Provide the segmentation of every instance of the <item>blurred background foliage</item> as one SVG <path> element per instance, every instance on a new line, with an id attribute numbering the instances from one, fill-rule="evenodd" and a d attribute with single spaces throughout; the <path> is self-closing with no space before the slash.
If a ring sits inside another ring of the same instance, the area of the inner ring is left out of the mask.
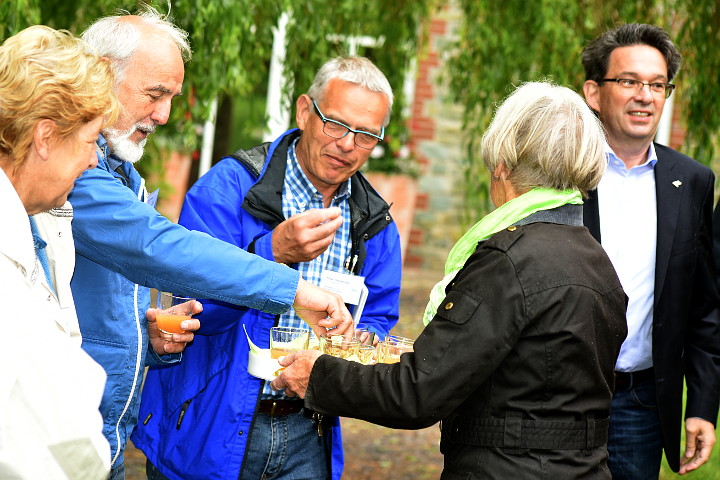
<path id="1" fill-rule="evenodd" d="M 510 93 L 512 86 L 525 81 L 548 79 L 582 93 L 582 86 L 585 79 L 580 57 L 583 46 L 604 31 L 623 23 L 639 22 L 656 24 L 666 30 L 682 52 L 684 59 L 680 72 L 673 81 L 678 87 L 673 94 L 676 108 L 688 134 L 681 151 L 710 166 L 716 157 L 720 127 L 720 87 L 720 56 L 716 49 L 720 42 L 720 4 L 715 0 L 537 0 L 531 3 L 521 0 L 505 0 L 501 5 L 493 0 L 457 0 L 464 13 L 459 33 L 459 48 L 451 60 L 446 74 L 455 100 L 465 107 L 464 121 L 467 138 L 465 203 L 467 214 L 477 219 L 477 212 L 487 212 L 490 208 L 488 191 L 489 177 L 477 155 L 480 137 L 491 119 L 494 108 Z"/>
<path id="2" fill-rule="evenodd" d="M 214 161 L 240 147 L 248 147 L 261 141 L 265 124 L 265 99 L 274 30 L 283 11 L 289 13 L 285 69 L 289 82 L 285 87 L 285 98 L 292 106 L 297 95 L 307 89 L 318 67 L 328 58 L 350 50 L 348 38 L 364 36 L 378 40 L 374 47 L 360 47 L 356 53 L 369 56 L 388 75 L 397 97 L 383 157 L 369 161 L 370 169 L 392 172 L 407 170 L 408 159 L 400 154 L 409 140 L 403 84 L 414 59 L 423 54 L 421 39 L 435 10 L 451 4 L 462 11 L 455 48 L 442 54 L 449 62 L 442 76 L 451 89 L 451 99 L 464 107 L 465 181 L 464 195 L 468 222 L 489 210 L 488 177 L 477 154 L 477 142 L 489 122 L 495 106 L 520 82 L 547 78 L 580 91 L 584 78 L 579 56 L 584 44 L 605 30 L 626 22 L 654 23 L 666 29 L 682 51 L 685 61 L 675 81 L 678 86 L 673 97 L 688 135 L 681 150 L 710 166 L 716 156 L 720 126 L 720 55 L 715 50 L 720 43 L 720 8 L 716 0 L 539 0 L 529 3 L 522 0 L 409 0 L 335 0 L 292 2 L 288 0 L 178 0 L 147 2 L 165 13 L 169 10 L 176 23 L 189 32 L 194 53 L 192 62 L 187 66 L 183 96 L 175 100 L 170 126 L 157 131 L 154 148 L 170 145 L 174 149 L 190 151 L 197 149 L 212 100 L 217 99 L 219 104 Z M 7 0 L 0 2 L 0 40 L 29 25 L 40 23 L 81 33 L 95 17 L 116 13 L 118 8 L 134 11 L 140 1 L 104 0 Z M 150 155 L 139 165 L 146 170 L 159 171 L 158 155 Z"/>
<path id="3" fill-rule="evenodd" d="M 437 2 L 433 0 L 366 0 L 362 1 L 346 0 L 292 2 L 288 0 L 189 0 L 155 1 L 88 0 L 3 0 L 0 4 L 0 41 L 29 25 L 40 23 L 56 28 L 65 28 L 79 35 L 97 17 L 119 13 L 120 9 L 134 12 L 140 3 L 146 3 L 171 16 L 177 25 L 189 32 L 194 59 L 186 66 L 184 94 L 174 100 L 169 128 L 159 129 L 149 149 L 170 147 L 190 152 L 197 149 L 203 133 L 201 127 L 209 116 L 212 100 L 219 100 L 215 161 L 241 147 L 246 148 L 260 142 L 266 121 L 264 109 L 274 30 L 282 13 L 289 13 L 285 74 L 288 81 L 284 90 L 285 99 L 294 107 L 294 99 L 308 88 L 318 68 L 330 57 L 349 53 L 349 37 L 363 36 L 377 39 L 377 47 L 359 47 L 357 53 L 371 58 L 388 77 L 396 95 L 393 118 L 387 136 L 398 138 L 407 136 L 406 122 L 400 117 L 405 105 L 403 83 L 411 61 L 417 53 L 419 35 Z M 163 167 L 152 162 L 159 156 L 149 155 L 138 165 L 147 173 Z M 400 170 L 399 163 L 379 159 L 377 165 L 387 171 Z"/>

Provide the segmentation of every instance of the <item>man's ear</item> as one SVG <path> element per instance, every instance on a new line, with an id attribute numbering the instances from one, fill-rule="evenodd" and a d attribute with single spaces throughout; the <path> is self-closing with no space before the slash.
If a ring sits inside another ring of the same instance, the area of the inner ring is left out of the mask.
<path id="1" fill-rule="evenodd" d="M 309 120 L 312 113 L 310 110 L 312 104 L 312 100 L 306 93 L 297 98 L 296 105 L 296 124 L 300 130 L 305 130 L 305 126 Z"/>
<path id="2" fill-rule="evenodd" d="M 600 87 L 598 83 L 592 80 L 587 80 L 583 85 L 583 92 L 587 103 L 590 108 L 599 113 L 599 97 L 600 93 L 599 89 Z"/>
<path id="3" fill-rule="evenodd" d="M 41 119 L 35 126 L 33 133 L 33 144 L 35 149 L 42 160 L 48 160 L 50 153 L 50 147 L 55 140 L 53 137 L 56 127 L 55 121 L 48 119 Z"/>

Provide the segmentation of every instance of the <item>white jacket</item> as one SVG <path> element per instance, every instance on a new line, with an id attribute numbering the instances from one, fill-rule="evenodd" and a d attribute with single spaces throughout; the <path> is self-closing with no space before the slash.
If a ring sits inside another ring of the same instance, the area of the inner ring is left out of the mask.
<path id="1" fill-rule="evenodd" d="M 81 339 L 69 284 L 74 268 L 74 247 L 71 231 L 72 210 L 70 205 L 34 217 L 42 238 L 49 244 L 46 250 L 57 295 L 48 286 L 43 269 L 36 257 L 27 213 L 4 171 L 0 168 L 0 303 L 2 310 L 0 339 L 0 479 L 105 479 L 109 471 L 109 446 L 102 433 L 102 419 L 98 409 L 106 380 L 105 371 L 80 348 Z"/>

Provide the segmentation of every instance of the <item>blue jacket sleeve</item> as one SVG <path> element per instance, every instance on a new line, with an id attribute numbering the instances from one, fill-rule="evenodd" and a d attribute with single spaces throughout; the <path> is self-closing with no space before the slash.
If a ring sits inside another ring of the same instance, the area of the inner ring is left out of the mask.
<path id="1" fill-rule="evenodd" d="M 104 169 L 97 168 L 85 172 L 76 183 L 70 199 L 74 209 L 73 233 L 78 254 L 117 272 L 138 284 L 197 298 L 208 298 L 245 306 L 275 314 L 285 312 L 293 304 L 299 276 L 297 272 L 283 265 L 267 261 L 206 234 L 190 231 L 169 221 L 150 206 L 140 201 L 133 192 Z"/>
<path id="2" fill-rule="evenodd" d="M 155 352 L 151 345 L 148 347 L 145 357 L 145 361 L 144 365 L 148 367 L 163 366 L 175 364 L 182 360 L 182 353 L 172 354 L 167 354 L 161 355 Z"/>
<path id="3" fill-rule="evenodd" d="M 248 214 L 241 206 L 246 192 L 254 182 L 254 178 L 234 160 L 230 159 L 219 163 L 201 178 L 187 193 L 179 221 L 181 225 L 191 230 L 206 233 L 218 239 L 247 250 L 249 245 L 254 242 L 254 253 L 272 262 L 271 232 L 265 224 Z M 198 317 L 201 321 L 199 333 L 209 335 L 223 332 L 238 322 L 247 309 L 239 308 L 223 302 L 206 302 L 203 313 Z M 266 248 L 261 247 L 267 243 Z"/>
<path id="4" fill-rule="evenodd" d="M 365 284 L 368 289 L 368 298 L 359 323 L 367 327 L 383 337 L 388 334 L 398 321 L 399 311 L 399 299 L 402 269 L 400 240 L 396 224 L 393 222 L 367 242 L 368 255 L 362 269 L 361 273 L 365 278 Z"/>

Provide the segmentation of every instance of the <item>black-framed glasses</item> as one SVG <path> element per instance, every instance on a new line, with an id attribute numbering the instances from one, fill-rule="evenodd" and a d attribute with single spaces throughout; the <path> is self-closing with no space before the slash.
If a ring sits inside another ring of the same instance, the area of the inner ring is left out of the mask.
<path id="1" fill-rule="evenodd" d="M 383 140 L 384 136 L 384 127 L 381 127 L 381 132 L 379 136 L 372 133 L 360 130 L 355 130 L 340 122 L 326 118 L 320 110 L 314 99 L 312 101 L 317 114 L 323 123 L 323 133 L 328 136 L 333 138 L 340 139 L 345 137 L 351 131 L 354 135 L 354 144 L 361 148 L 370 150 L 374 148 L 378 142 Z"/>
<path id="2" fill-rule="evenodd" d="M 673 84 L 660 82 L 655 82 L 645 83 L 635 79 L 623 78 L 603 78 L 596 83 L 613 82 L 617 83 L 620 87 L 629 91 L 638 91 L 647 85 L 650 89 L 651 93 L 658 95 L 664 95 L 665 98 L 669 98 L 675 87 Z"/>

